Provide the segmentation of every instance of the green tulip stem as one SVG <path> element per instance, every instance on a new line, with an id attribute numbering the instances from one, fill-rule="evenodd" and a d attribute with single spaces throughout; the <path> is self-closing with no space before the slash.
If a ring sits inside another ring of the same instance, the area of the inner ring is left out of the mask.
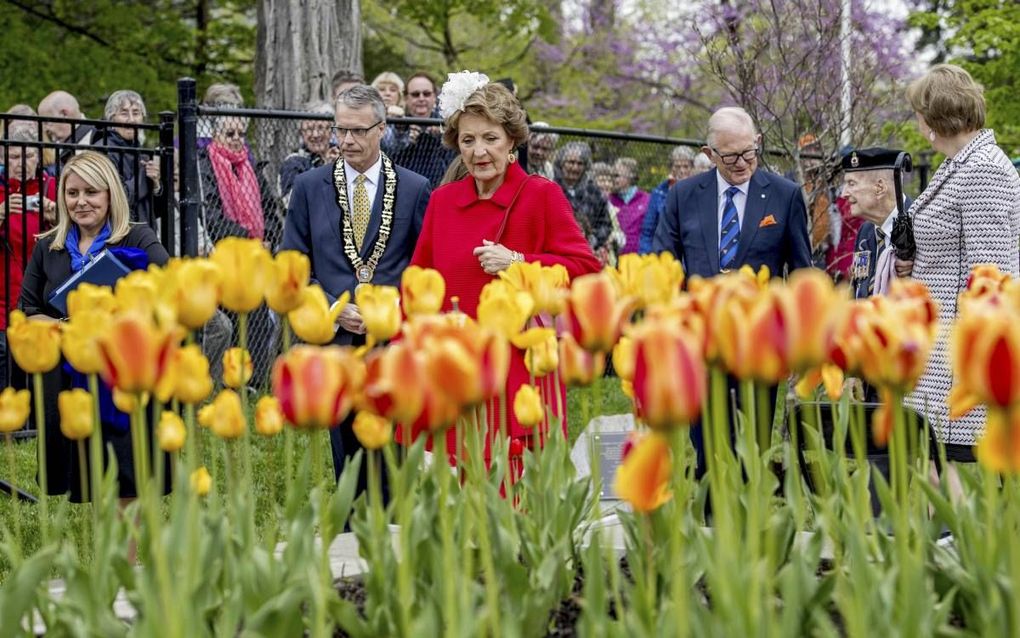
<path id="1" fill-rule="evenodd" d="M 90 437 L 91 500 L 93 510 L 94 530 L 99 530 L 103 468 L 103 452 L 102 429 L 99 402 L 99 383 L 97 374 L 91 373 L 87 375 L 88 388 L 92 399 L 93 433 Z M 99 555 L 97 544 L 96 555 Z"/>
<path id="2" fill-rule="evenodd" d="M 8 467 L 10 471 L 10 480 L 12 488 L 15 486 L 16 464 L 16 459 L 13 438 L 10 432 L 4 434 L 6 452 L 7 452 Z M 20 551 L 22 539 L 21 536 L 20 513 L 20 499 L 16 495 L 12 500 L 12 515 L 15 541 L 15 545 Z"/>
<path id="3" fill-rule="evenodd" d="M 46 429 L 43 401 L 43 374 L 36 371 L 33 375 L 33 395 L 37 436 L 38 466 L 38 475 L 41 492 L 40 497 L 41 534 L 44 546 L 49 540 L 49 517 L 47 460 Z"/>
<path id="4" fill-rule="evenodd" d="M 84 439 L 77 439 L 76 444 L 78 458 L 80 489 L 83 500 L 92 498 L 89 488 L 89 477 L 86 451 Z"/>
<path id="5" fill-rule="evenodd" d="M 282 353 L 286 353 L 291 348 L 292 342 L 292 332 L 287 314 L 280 315 L 281 325 L 281 337 Z"/>
<path id="6" fill-rule="evenodd" d="M 435 449 L 433 459 L 432 470 L 436 473 L 439 492 L 438 510 L 444 571 L 449 577 L 443 584 L 443 625 L 449 628 L 448 635 L 455 636 L 459 635 L 459 615 L 456 599 L 456 590 L 452 576 L 456 573 L 456 557 L 453 545 L 453 530 L 450 515 L 451 508 L 449 503 L 450 477 L 447 447 L 447 438 L 444 432 L 435 438 Z M 402 561 L 410 560 L 408 556 L 403 556 Z"/>

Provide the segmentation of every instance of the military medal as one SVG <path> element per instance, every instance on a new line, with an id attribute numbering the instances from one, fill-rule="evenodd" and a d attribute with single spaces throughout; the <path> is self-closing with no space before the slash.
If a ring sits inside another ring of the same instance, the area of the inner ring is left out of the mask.
<path id="1" fill-rule="evenodd" d="M 855 281 L 862 281 L 867 279 L 870 275 L 872 251 L 858 251 L 853 253 L 853 258 L 851 272 L 851 279 Z"/>
<path id="2" fill-rule="evenodd" d="M 375 271 L 384 252 L 391 232 L 397 184 L 397 175 L 391 161 L 385 154 L 381 154 L 382 170 L 384 177 L 383 205 L 380 228 L 371 255 L 367 261 L 362 260 L 355 246 L 348 196 L 344 163 L 342 158 L 337 159 L 334 165 L 334 183 L 338 205 L 341 210 L 341 230 L 344 252 L 352 265 L 357 282 L 355 293 L 361 286 L 371 283 Z"/>

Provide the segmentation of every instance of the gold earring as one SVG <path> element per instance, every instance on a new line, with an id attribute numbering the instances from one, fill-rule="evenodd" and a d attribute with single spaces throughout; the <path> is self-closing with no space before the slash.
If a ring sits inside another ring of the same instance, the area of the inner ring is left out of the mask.
<path id="1" fill-rule="evenodd" d="M 511 165 L 512 164 L 517 161 L 516 160 L 517 158 L 515 153 L 510 153 L 508 156 L 508 161 Z"/>

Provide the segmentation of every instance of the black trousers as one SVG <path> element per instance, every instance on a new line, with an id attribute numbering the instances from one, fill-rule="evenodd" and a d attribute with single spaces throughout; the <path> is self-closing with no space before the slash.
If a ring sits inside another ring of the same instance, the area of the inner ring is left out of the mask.
<path id="1" fill-rule="evenodd" d="M 389 492 L 385 459 L 381 451 L 373 451 L 365 450 L 355 435 L 352 426 L 356 415 L 353 411 L 341 424 L 329 431 L 335 477 L 337 482 L 347 463 L 359 450 L 364 450 L 358 474 L 355 496 L 359 495 L 367 491 L 368 483 L 368 454 L 373 455 L 376 467 L 379 468 L 382 498 L 384 505 L 389 499 Z"/>

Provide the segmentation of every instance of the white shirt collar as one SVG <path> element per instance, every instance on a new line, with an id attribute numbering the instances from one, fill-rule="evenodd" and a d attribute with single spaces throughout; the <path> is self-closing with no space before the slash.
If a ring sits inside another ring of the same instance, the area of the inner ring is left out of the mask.
<path id="1" fill-rule="evenodd" d="M 731 184 L 724 179 L 717 171 L 717 193 L 720 200 L 724 195 L 726 191 L 732 186 L 735 187 L 746 197 L 748 193 L 750 179 L 742 184 L 738 185 Z"/>
<path id="2" fill-rule="evenodd" d="M 374 163 L 364 173 L 366 179 L 369 184 L 373 186 L 377 186 L 379 182 L 379 178 L 381 173 L 381 154 Z M 353 187 L 355 179 L 360 173 L 355 169 L 345 160 L 344 162 L 345 174 L 348 184 Z"/>
<path id="3" fill-rule="evenodd" d="M 881 230 L 884 232 L 886 237 L 891 237 L 894 221 L 898 211 L 894 208 L 893 210 L 887 217 L 881 226 Z"/>

